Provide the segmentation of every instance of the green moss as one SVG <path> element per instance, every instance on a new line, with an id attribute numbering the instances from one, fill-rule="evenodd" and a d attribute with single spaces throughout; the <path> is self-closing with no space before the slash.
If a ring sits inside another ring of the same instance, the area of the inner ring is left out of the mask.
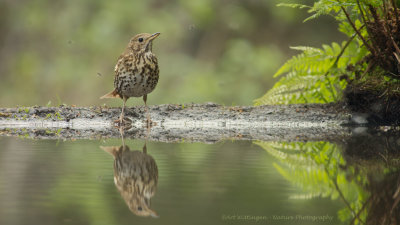
<path id="1" fill-rule="evenodd" d="M 23 113 L 24 112 L 28 114 L 30 110 L 30 108 L 28 107 L 18 107 L 18 113 Z"/>
<path id="2" fill-rule="evenodd" d="M 46 119 L 50 119 L 52 116 L 52 114 L 50 113 L 48 113 L 45 118 Z"/>
<path id="3" fill-rule="evenodd" d="M 54 117 L 58 120 L 62 120 L 61 115 L 59 112 L 56 112 L 54 115 Z"/>
<path id="4" fill-rule="evenodd" d="M 45 119 L 49 119 L 58 120 L 58 121 L 63 120 L 62 116 L 61 116 L 60 112 L 57 112 L 53 114 L 51 113 L 46 114 L 46 115 Z"/>

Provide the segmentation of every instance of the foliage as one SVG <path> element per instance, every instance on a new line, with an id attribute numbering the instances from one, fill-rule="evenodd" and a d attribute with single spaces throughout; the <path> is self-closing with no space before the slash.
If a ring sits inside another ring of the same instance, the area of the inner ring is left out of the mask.
<path id="1" fill-rule="evenodd" d="M 312 15 L 303 21 L 307 21 L 325 15 L 332 16 L 339 24 L 339 30 L 348 37 L 348 41 L 340 44 L 333 42 L 330 46 L 324 44 L 322 48 L 302 47 L 293 48 L 303 52 L 291 58 L 275 73 L 274 77 L 282 77 L 263 97 L 255 100 L 255 105 L 270 104 L 309 103 L 324 103 L 337 101 L 348 82 L 361 79 L 360 74 L 365 75 L 377 67 L 384 68 L 384 74 L 380 73 L 379 76 L 390 75 L 393 80 L 398 78 L 398 65 L 400 61 L 394 59 L 393 54 L 400 56 L 400 51 L 397 47 L 398 40 L 393 38 L 400 27 L 392 22 L 387 22 L 386 17 L 392 17 L 391 21 L 398 21 L 400 13 L 391 1 L 372 1 L 350 0 L 345 1 L 319 0 L 312 6 L 300 4 L 278 4 L 282 6 L 294 8 L 307 8 Z M 385 32 L 380 31 L 386 22 L 388 27 L 392 27 L 392 31 L 384 28 Z M 390 36 L 394 41 L 389 40 Z"/>
<path id="2" fill-rule="evenodd" d="M 322 34 L 318 30 L 331 26 L 325 21 L 298 27 L 298 19 L 306 16 L 303 11 L 275 7 L 281 0 L 244 1 L 234 0 L 227 2 L 206 0 L 202 1 L 163 1 L 159 0 L 141 1 L 122 0 L 118 1 L 96 0 L 81 1 L 19 0 L 17 5 L 14 1 L 0 1 L 0 41 L 2 47 L 0 51 L 0 106 L 29 105 L 45 105 L 50 99 L 53 104 L 62 103 L 78 105 L 102 105 L 121 106 L 120 100 L 99 100 L 99 97 L 113 88 L 113 70 L 117 59 L 124 49 L 130 37 L 135 34 L 145 32 L 161 32 L 161 36 L 154 42 L 153 51 L 158 56 L 160 67 L 160 80 L 155 90 L 149 97 L 149 104 L 200 102 L 207 102 L 211 101 L 226 105 L 237 104 L 251 104 L 253 99 L 262 94 L 266 88 L 272 87 L 273 83 L 272 78 L 264 75 L 272 73 L 282 64 L 287 55 L 287 44 L 296 41 L 303 42 L 307 41 L 318 42 L 322 39 L 339 35 L 333 28 Z M 141 104 L 141 99 L 128 101 L 129 106 Z M 305 36 L 303 28 L 309 30 L 309 35 Z"/>
<path id="3" fill-rule="evenodd" d="M 346 69 L 346 64 L 354 60 L 354 51 L 360 51 L 357 45 L 353 44 L 350 49 L 349 47 L 345 52 L 339 61 L 335 63 L 337 55 L 341 52 L 342 48 L 346 43 L 340 45 L 333 42 L 331 46 L 325 45 L 321 48 L 301 47 L 293 47 L 293 49 L 304 51 L 302 53 L 289 60 L 275 73 L 274 77 L 284 75 L 265 96 L 255 101 L 257 105 L 266 104 L 270 104 L 307 103 L 311 102 L 318 103 L 325 103 L 337 100 L 340 94 L 338 90 L 342 90 L 345 86 L 345 82 L 340 80 L 338 76 L 331 75 L 330 71 L 340 72 Z"/>
<path id="4" fill-rule="evenodd" d="M 367 183 L 366 177 L 356 172 L 354 168 L 348 168 L 344 171 L 345 162 L 337 145 L 326 142 L 309 142 L 305 143 L 299 142 L 290 143 L 284 142 L 255 142 L 273 156 L 279 160 L 279 163 L 275 163 L 274 166 L 279 172 L 284 177 L 295 185 L 301 187 L 306 194 L 307 198 L 322 197 L 329 197 L 333 199 L 340 198 L 347 206 L 338 212 L 340 218 L 344 221 L 349 221 L 354 219 L 355 224 L 359 224 L 366 219 L 366 212 L 362 209 L 368 196 L 364 188 Z M 350 181 L 346 178 L 350 176 L 355 177 Z"/>

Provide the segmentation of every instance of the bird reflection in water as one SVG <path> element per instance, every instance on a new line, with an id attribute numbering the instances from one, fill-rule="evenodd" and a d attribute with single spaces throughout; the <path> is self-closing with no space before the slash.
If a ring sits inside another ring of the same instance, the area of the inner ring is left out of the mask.
<path id="1" fill-rule="evenodd" d="M 158 169 L 155 160 L 147 152 L 146 144 L 144 144 L 142 151 L 138 150 L 131 151 L 128 146 L 125 145 L 123 137 L 122 139 L 123 146 L 109 146 L 105 147 L 101 146 L 102 149 L 110 154 L 114 157 L 114 183 L 129 208 L 135 215 L 142 216 L 147 216 L 158 217 L 157 213 L 150 208 L 150 201 L 156 191 L 158 179 Z"/>

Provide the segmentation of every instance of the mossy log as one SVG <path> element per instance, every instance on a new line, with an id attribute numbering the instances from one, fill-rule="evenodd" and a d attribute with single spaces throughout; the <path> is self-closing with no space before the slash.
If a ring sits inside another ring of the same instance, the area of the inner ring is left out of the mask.
<path id="1" fill-rule="evenodd" d="M 145 107 L 141 106 L 127 108 L 124 115 L 132 121 L 131 125 L 120 129 L 113 123 L 119 116 L 122 108 L 97 107 L 74 107 L 70 106 L 50 107 L 38 107 L 0 108 L 0 135 L 7 135 L 48 139 L 115 138 L 120 137 L 122 130 L 126 138 L 136 138 L 168 142 L 194 141 L 207 142 L 216 142 L 222 140 L 252 140 L 275 141 L 284 140 L 288 141 L 327 140 L 349 136 L 351 132 L 351 128 L 344 126 L 355 122 L 367 122 L 362 119 L 358 118 L 339 105 L 325 104 L 265 106 L 254 107 L 250 106 L 237 106 L 229 107 L 211 103 L 202 104 L 156 105 L 149 107 L 149 112 L 152 123 L 152 128 L 148 129 L 146 125 Z"/>

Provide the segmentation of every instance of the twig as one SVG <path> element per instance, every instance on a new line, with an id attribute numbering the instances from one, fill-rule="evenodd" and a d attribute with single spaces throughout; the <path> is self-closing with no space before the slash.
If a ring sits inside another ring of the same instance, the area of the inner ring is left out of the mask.
<path id="1" fill-rule="evenodd" d="M 355 212 L 353 208 L 352 208 L 350 204 L 346 199 L 343 193 L 340 189 L 338 185 L 336 180 L 334 179 L 332 179 L 332 181 L 335 187 L 339 194 L 339 195 L 343 201 L 352 213 L 361 223 L 365 224 L 365 222 L 360 218 L 359 214 Z M 329 174 L 329 173 L 325 167 L 325 171 Z"/>
<path id="2" fill-rule="evenodd" d="M 353 34 L 343 47 L 341 51 L 336 58 L 335 62 L 332 65 L 324 75 L 325 76 L 327 76 L 330 70 L 336 65 L 337 65 L 338 62 L 341 57 L 344 53 L 345 49 L 348 47 L 351 42 L 355 37 L 358 34 L 354 33 L 356 34 Z M 361 30 L 364 26 L 364 25 L 359 29 Z"/>
<path id="3" fill-rule="evenodd" d="M 398 187 L 394 194 L 393 193 L 393 198 L 398 198 L 396 197 L 400 196 L 400 184 L 398 181 Z M 400 176 L 399 179 L 400 181 Z"/>
<path id="4" fill-rule="evenodd" d="M 388 38 L 390 38 L 394 48 L 395 48 L 396 52 L 396 53 L 400 55 L 400 50 L 393 37 L 388 27 L 386 27 L 389 25 L 385 24 L 386 26 L 383 26 L 385 31 L 387 34 Z"/>
<path id="5" fill-rule="evenodd" d="M 373 62 L 369 63 L 366 69 L 360 78 L 364 77 L 369 71 L 369 70 L 375 66 L 375 61 L 371 61 Z"/>
<path id="6" fill-rule="evenodd" d="M 374 19 L 376 26 L 383 36 L 384 37 L 388 40 L 392 40 L 392 44 L 395 49 L 396 49 L 397 44 L 395 43 L 393 38 L 388 27 L 387 26 L 387 21 L 384 19 L 383 21 L 385 22 L 381 22 L 381 20 L 378 15 L 375 8 L 371 5 L 368 5 L 370 11 Z M 381 63 L 385 65 L 380 65 L 386 67 L 386 70 L 390 71 L 392 66 L 390 61 L 387 60 L 387 54 L 389 53 L 383 52 L 383 54 L 379 55 L 376 56 L 381 59 Z M 390 46 L 385 46 L 385 48 L 390 48 Z"/>
<path id="7" fill-rule="evenodd" d="M 392 44 L 395 49 L 395 52 L 393 52 L 397 61 L 398 61 L 398 64 L 400 64 L 400 60 L 399 58 L 400 54 L 400 50 L 399 47 L 395 41 L 392 34 L 387 21 L 386 20 L 383 26 L 384 32 L 386 33 L 385 35 L 391 40 Z"/>
<path id="8" fill-rule="evenodd" d="M 400 201 L 400 196 L 398 195 L 400 190 L 400 185 L 399 185 L 394 195 L 393 196 L 394 202 L 390 211 L 390 214 L 392 214 L 395 208 L 396 208 Z"/>
<path id="9" fill-rule="evenodd" d="M 370 12 L 369 14 L 367 9 L 365 9 L 365 15 L 367 19 L 368 22 L 371 22 L 372 20 L 370 17 Z M 364 10 L 364 6 L 362 5 L 361 6 Z"/>
<path id="10" fill-rule="evenodd" d="M 367 22 L 362 8 L 359 2 L 359 0 L 357 0 L 357 4 L 361 14 L 362 20 L 363 18 L 364 25 L 367 25 Z"/>
<path id="11" fill-rule="evenodd" d="M 386 16 L 384 17 L 383 18 L 386 24 L 390 29 L 389 31 L 393 30 L 394 28 L 392 24 L 392 23 L 387 22 L 391 19 L 391 13 L 390 15 L 391 8 L 389 3 L 391 3 L 387 0 L 384 0 L 387 10 Z"/>
<path id="12" fill-rule="evenodd" d="M 359 218 L 360 214 L 365 208 L 366 206 L 372 198 L 372 196 L 370 196 L 364 203 L 362 207 L 357 213 L 355 217 L 354 217 L 350 223 L 350 225 L 354 224 L 355 223 L 355 219 L 358 218 Z"/>
<path id="13" fill-rule="evenodd" d="M 387 17 L 385 18 L 387 18 L 388 14 L 387 6 L 386 5 L 386 1 L 384 0 L 382 0 L 383 8 L 383 14 L 384 14 L 383 18 Z"/>
<path id="14" fill-rule="evenodd" d="M 395 2 L 393 1 L 395 0 L 391 0 L 393 7 L 395 15 L 396 20 L 397 30 L 400 28 L 400 23 L 399 19 L 398 10 Z"/>
<path id="15" fill-rule="evenodd" d="M 399 65 L 400 63 L 400 59 L 399 55 L 395 52 L 393 52 L 393 53 L 395 57 L 398 62 Z"/>
<path id="16" fill-rule="evenodd" d="M 350 17 L 346 10 L 342 5 L 341 8 L 345 14 L 347 19 L 352 27 L 360 38 L 364 44 L 370 51 L 375 57 L 377 55 L 374 48 L 371 47 L 366 41 L 362 35 L 358 30 L 355 25 L 350 18 Z"/>
<path id="17" fill-rule="evenodd" d="M 383 32 L 385 31 L 385 28 L 380 21 L 380 19 L 377 13 L 375 8 L 371 5 L 368 5 L 370 11 L 374 19 L 374 21 L 376 25 L 379 29 L 378 30 L 382 32 L 383 35 L 387 38 L 389 38 L 387 33 Z"/>

